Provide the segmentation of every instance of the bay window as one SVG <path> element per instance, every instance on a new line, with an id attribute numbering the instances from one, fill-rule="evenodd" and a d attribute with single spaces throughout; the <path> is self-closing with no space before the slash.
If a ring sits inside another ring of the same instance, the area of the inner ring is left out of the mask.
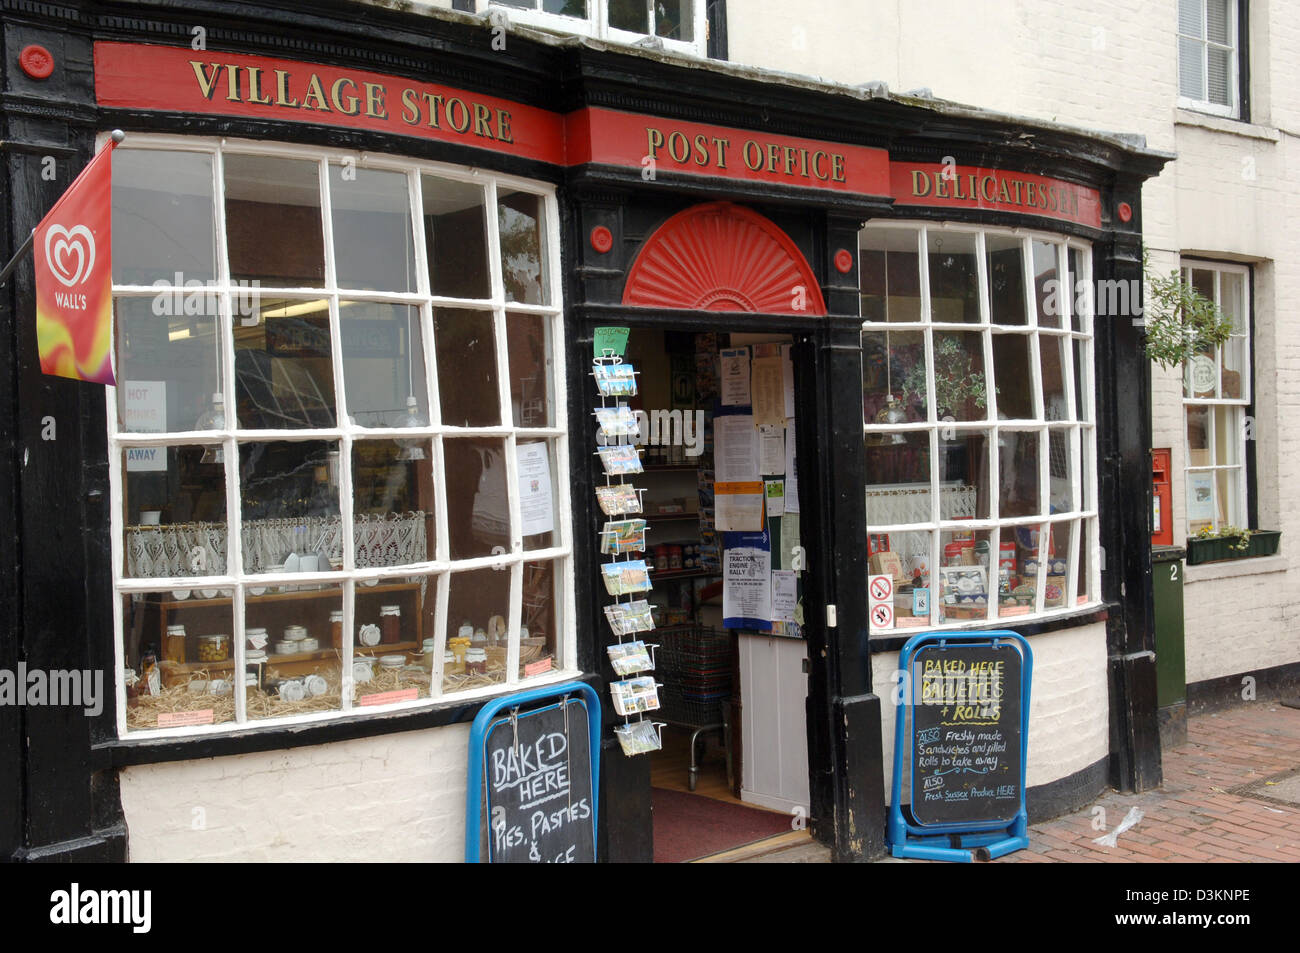
<path id="1" fill-rule="evenodd" d="M 571 550 L 559 292 L 557 214 L 553 193 L 545 186 L 447 166 L 276 145 L 140 135 L 113 153 L 115 359 L 119 384 L 110 394 L 109 433 L 121 732 L 210 731 L 268 719 L 314 721 L 358 710 L 485 695 L 526 680 L 555 678 L 574 671 Z"/>
<path id="2" fill-rule="evenodd" d="M 1086 244 L 1024 231 L 889 223 L 869 226 L 860 232 L 860 254 L 866 492 L 870 571 L 895 577 L 893 626 L 873 625 L 873 634 L 893 628 L 952 626 L 1064 611 L 1098 600 L 1099 580 L 1095 462 L 1090 249 Z"/>
<path id="3" fill-rule="evenodd" d="M 706 53 L 707 29 L 705 0 L 477 0 L 478 11 L 483 13 L 499 7 L 512 21 L 570 32 L 579 32 L 600 38 L 635 44 L 649 37 L 659 38 L 667 49 L 702 56 Z"/>

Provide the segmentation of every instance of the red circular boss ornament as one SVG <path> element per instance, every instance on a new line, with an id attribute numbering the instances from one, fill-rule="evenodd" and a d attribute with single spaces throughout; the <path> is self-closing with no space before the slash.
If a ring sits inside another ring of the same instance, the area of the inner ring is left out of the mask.
<path id="1" fill-rule="evenodd" d="M 1132 218 L 1133 212 L 1130 204 L 1126 202 L 1120 202 L 1116 211 L 1121 222 L 1128 223 Z"/>
<path id="2" fill-rule="evenodd" d="M 54 58 L 47 49 L 42 46 L 33 44 L 23 48 L 19 55 L 19 64 L 23 71 L 30 77 L 36 79 L 46 79 L 52 74 L 54 67 Z"/>
<path id="3" fill-rule="evenodd" d="M 845 249 L 839 249 L 834 256 L 834 264 L 838 271 L 845 274 L 851 271 L 853 264 L 853 257 L 852 253 Z"/>
<path id="4" fill-rule="evenodd" d="M 612 248 L 613 242 L 613 237 L 611 232 L 606 226 L 595 226 L 590 233 L 590 243 L 593 249 L 599 253 L 603 254 L 608 252 Z"/>

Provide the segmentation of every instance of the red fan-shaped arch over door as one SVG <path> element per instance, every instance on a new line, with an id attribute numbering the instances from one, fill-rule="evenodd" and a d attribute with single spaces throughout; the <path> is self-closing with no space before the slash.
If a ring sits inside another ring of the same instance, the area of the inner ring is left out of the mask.
<path id="1" fill-rule="evenodd" d="M 624 305 L 678 309 L 825 316 L 826 308 L 817 281 L 803 255 L 785 233 L 771 221 L 749 209 L 726 201 L 696 205 L 672 216 L 658 228 L 641 249 L 629 274 L 623 298 Z"/>

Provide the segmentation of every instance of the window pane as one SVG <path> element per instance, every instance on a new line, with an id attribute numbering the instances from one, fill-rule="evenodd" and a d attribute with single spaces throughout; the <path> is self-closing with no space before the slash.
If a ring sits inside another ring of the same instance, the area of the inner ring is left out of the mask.
<path id="1" fill-rule="evenodd" d="M 658 0 L 655 13 L 656 22 L 655 26 L 656 34 L 662 37 L 689 42 L 693 41 L 693 0 Z"/>
<path id="2" fill-rule="evenodd" d="M 993 334 L 992 339 L 995 372 L 994 377 L 999 419 L 1034 419 L 1036 415 L 1033 405 L 1030 340 L 1025 334 Z"/>
<path id="3" fill-rule="evenodd" d="M 336 422 L 328 302 L 323 299 L 305 301 L 298 299 L 267 299 L 260 302 L 257 316 L 237 320 L 234 327 L 238 422 L 241 427 L 251 429 L 288 429 L 333 427 Z"/>
<path id="4" fill-rule="evenodd" d="M 261 443 L 247 443 L 240 445 L 241 506 L 244 523 L 243 542 L 244 567 L 247 572 L 327 571 L 341 565 L 341 528 L 338 517 L 339 444 L 333 441 L 276 441 Z"/>
<path id="5" fill-rule="evenodd" d="M 584 18 L 588 17 L 586 0 L 542 0 L 542 8 L 545 12 L 557 14 Z M 534 0 L 530 0 L 529 5 L 535 8 L 536 4 Z"/>
<path id="6" fill-rule="evenodd" d="M 354 650 L 353 676 L 355 683 L 355 703 L 361 706 L 404 700 L 385 696 L 389 693 L 414 690 L 418 698 L 428 698 L 436 643 L 435 636 L 438 577 L 421 575 L 399 580 L 383 580 L 373 586 L 358 584 L 355 591 Z M 378 636 L 378 644 L 368 645 Z"/>
<path id="7" fill-rule="evenodd" d="M 1215 439 L 1214 462 L 1218 465 L 1233 465 L 1241 462 L 1239 458 L 1239 444 L 1241 437 L 1241 423 L 1242 409 L 1238 407 L 1222 406 L 1214 406 L 1213 411 L 1215 426 Z"/>
<path id="8" fill-rule="evenodd" d="M 212 156 L 203 154 L 116 148 L 112 155 L 112 190 L 113 278 L 116 283 L 151 285 L 158 280 L 182 285 L 188 281 L 213 282 L 217 274 L 214 217 Z"/>
<path id="9" fill-rule="evenodd" d="M 1189 455 L 1188 466 L 1211 466 L 1209 435 L 1209 407 L 1203 406 L 1190 406 L 1186 407 L 1187 421 L 1187 443 Z"/>
<path id="10" fill-rule="evenodd" d="M 641 33 L 645 33 L 649 31 L 648 8 L 647 0 L 609 0 L 609 8 L 608 19 L 611 28 Z"/>
<path id="11" fill-rule="evenodd" d="M 498 382 L 494 323 L 492 312 L 455 309 L 434 309 L 434 339 L 437 363 L 440 373 L 440 402 L 443 425 L 462 427 L 498 426 L 502 423 Z"/>
<path id="12" fill-rule="evenodd" d="M 988 531 L 957 530 L 940 532 L 941 566 L 938 571 L 940 615 L 940 622 L 957 622 L 987 618 L 990 589 L 989 556 L 990 539 Z"/>
<path id="13" fill-rule="evenodd" d="M 1228 45 L 1230 41 L 1229 32 L 1230 13 L 1228 7 L 1229 0 L 1205 0 L 1206 10 L 1206 36 L 1211 42 Z"/>
<path id="14" fill-rule="evenodd" d="M 1179 45 L 1179 94 L 1190 99 L 1201 100 L 1205 98 L 1204 44 L 1195 40 L 1180 36 L 1178 41 Z"/>
<path id="15" fill-rule="evenodd" d="M 562 667 L 560 638 L 563 600 L 557 571 L 558 561 L 524 562 L 523 569 L 522 616 L 520 632 L 519 673 L 521 678 L 538 676 Z"/>
<path id="16" fill-rule="evenodd" d="M 1221 396 L 1226 399 L 1239 399 L 1247 396 L 1245 388 L 1245 372 L 1248 338 L 1233 336 L 1221 347 Z"/>
<path id="17" fill-rule="evenodd" d="M 491 296 L 488 263 L 485 195 L 480 186 L 425 175 L 421 177 L 424 226 L 431 290 L 437 296 L 487 299 Z"/>
<path id="18" fill-rule="evenodd" d="M 1240 494 L 1241 484 L 1240 469 L 1235 468 L 1215 472 L 1216 483 L 1217 518 L 1219 526 L 1229 525 L 1241 528 L 1246 522 Z"/>
<path id="19" fill-rule="evenodd" d="M 510 609 L 511 570 L 484 569 L 451 574 L 448 607 L 448 644 L 453 660 L 444 664 L 443 692 L 448 693 L 500 683 L 505 680 L 508 643 L 500 638 L 503 622 L 508 635 L 511 622 Z"/>
<path id="20" fill-rule="evenodd" d="M 346 395 L 348 413 L 357 425 L 373 427 L 406 427 L 427 425 L 429 419 L 420 312 L 417 307 L 342 300 L 339 307 Z"/>
<path id="21" fill-rule="evenodd" d="M 116 364 L 119 384 L 116 389 L 119 428 L 126 432 L 172 432 L 198 429 L 199 418 L 211 408 L 212 394 L 222 389 L 219 368 L 215 296 L 199 295 L 189 304 L 163 292 L 156 298 L 118 298 L 114 300 L 117 351 Z"/>
<path id="22" fill-rule="evenodd" d="M 226 573 L 226 506 L 224 469 L 216 452 L 193 446 L 167 447 L 129 447 L 120 454 L 123 468 L 123 522 L 126 527 L 125 554 L 125 576 L 133 578 L 218 575 Z"/>
<path id="23" fill-rule="evenodd" d="M 425 440 L 358 440 L 352 444 L 352 468 L 354 511 L 354 547 L 357 568 L 400 565 L 431 560 L 435 557 L 436 530 L 434 488 L 434 457 L 431 441 Z"/>
<path id="24" fill-rule="evenodd" d="M 1089 583 L 1091 559 L 1091 549 L 1088 530 L 1089 521 L 1083 521 L 1079 524 L 1078 569 L 1076 583 L 1076 604 L 1083 604 L 1090 601 L 1089 588 Z"/>
<path id="25" fill-rule="evenodd" d="M 1062 290 L 1059 281 L 1057 248 L 1055 244 L 1034 240 L 1031 244 L 1034 275 L 1035 300 L 1038 313 L 1038 322 L 1041 327 L 1056 328 L 1062 327 L 1060 306 L 1048 306 L 1049 302 L 1059 302 Z"/>
<path id="26" fill-rule="evenodd" d="M 1077 248 L 1067 248 L 1067 286 L 1065 292 L 1069 299 L 1072 329 L 1077 332 L 1087 331 L 1089 327 L 1085 322 L 1085 313 L 1090 310 L 1091 297 L 1090 293 L 1090 276 L 1082 274 L 1083 262 L 1083 253 Z"/>
<path id="27" fill-rule="evenodd" d="M 921 321 L 921 302 L 916 231 L 907 229 L 868 229 L 860 233 L 860 271 L 861 315 L 865 321 L 916 322 Z"/>
<path id="28" fill-rule="evenodd" d="M 1220 295 L 1219 306 L 1225 316 L 1232 320 L 1234 334 L 1248 334 L 1248 327 L 1246 316 L 1246 275 L 1240 272 L 1224 271 L 1220 273 Z"/>
<path id="29" fill-rule="evenodd" d="M 1039 484 L 1040 433 L 1002 430 L 999 435 L 1000 497 L 1000 516 L 1004 518 L 1039 515 L 1041 511 Z"/>
<path id="30" fill-rule="evenodd" d="M 991 489 L 989 480 L 988 435 L 986 431 L 963 431 L 947 432 L 941 428 L 939 446 L 940 519 L 988 518 L 990 514 L 990 499 Z"/>
<path id="31" fill-rule="evenodd" d="M 890 525 L 933 521 L 930 499 L 930 440 L 927 431 L 869 435 L 866 440 L 866 508 L 868 525 Z"/>
<path id="32" fill-rule="evenodd" d="M 1071 338 L 1039 335 L 1041 370 L 1041 384 L 1045 419 L 1050 421 L 1070 419 L 1066 399 L 1066 387 L 1064 365 Z"/>
<path id="33" fill-rule="evenodd" d="M 541 315 L 508 313 L 506 320 L 513 424 L 517 427 L 552 427 L 555 422 L 555 399 L 552 372 L 553 366 L 550 327 L 551 318 Z"/>
<path id="34" fill-rule="evenodd" d="M 931 318 L 933 322 L 955 322 L 980 323 L 978 272 L 975 234 L 948 232 L 931 229 L 927 233 Z"/>
<path id="35" fill-rule="evenodd" d="M 983 338 L 979 332 L 934 331 L 935 401 L 936 410 L 940 419 L 949 418 L 960 421 L 987 419 L 987 389 L 984 372 Z"/>
<path id="36" fill-rule="evenodd" d="M 445 468 L 450 556 L 454 561 L 510 551 L 510 516 L 504 439 L 469 439 L 444 439 Z"/>
<path id="37" fill-rule="evenodd" d="M 227 153 L 224 157 L 227 243 L 232 281 L 257 280 L 265 287 L 319 287 L 324 285 L 324 254 L 318 168 L 315 162 Z"/>
<path id="38" fill-rule="evenodd" d="M 233 661 L 230 590 L 215 590 L 211 600 L 167 591 L 121 595 L 126 691 L 126 718 L 128 731 L 151 730 L 179 725 L 221 724 L 235 720 Z"/>
<path id="39" fill-rule="evenodd" d="M 402 173 L 362 169 L 330 165 L 329 170 L 335 265 L 338 287 L 411 292 L 416 290 L 414 253 L 407 176 Z"/>
<path id="40" fill-rule="evenodd" d="M 1092 392 L 1092 369 L 1088 356 L 1091 350 L 1091 341 L 1075 340 L 1073 344 L 1075 392 L 1075 418 L 1082 421 L 1090 420 L 1089 396 Z"/>
<path id="41" fill-rule="evenodd" d="M 1049 432 L 1049 513 L 1071 512 L 1076 508 L 1071 473 L 1071 459 L 1077 455 L 1077 432 L 1072 429 L 1053 428 Z"/>
<path id="42" fill-rule="evenodd" d="M 544 197 L 531 193 L 513 191 L 498 188 L 498 224 L 501 249 L 501 261 L 506 300 L 531 304 L 546 304 L 550 301 L 547 289 L 549 279 L 545 248 Z"/>
<path id="43" fill-rule="evenodd" d="M 1214 494 L 1214 471 L 1188 471 L 1187 476 L 1187 498 L 1188 534 L 1194 534 L 1204 528 L 1213 526 L 1215 513 Z"/>
<path id="44" fill-rule="evenodd" d="M 1215 301 L 1214 278 L 1214 272 L 1210 270 L 1193 268 L 1191 272 L 1191 284 L 1196 291 L 1211 301 Z"/>
<path id="45" fill-rule="evenodd" d="M 1082 501 L 1081 510 L 1088 511 L 1094 509 L 1095 505 L 1092 495 L 1092 476 L 1095 472 L 1093 441 L 1093 435 L 1091 431 L 1085 429 L 1080 431 L 1081 471 L 1081 485 Z"/>
<path id="46" fill-rule="evenodd" d="M 253 651 L 253 659 L 246 661 L 246 696 L 247 716 L 250 721 L 315 712 L 340 710 L 344 683 L 341 656 L 332 643 L 331 614 L 342 611 L 342 587 L 336 585 L 306 590 L 310 595 L 289 591 L 247 597 L 245 619 L 246 651 Z M 252 648 L 258 641 L 264 645 L 260 650 Z M 360 695 L 365 689 L 359 685 L 356 690 Z"/>
<path id="47" fill-rule="evenodd" d="M 1202 11 L 1206 0 L 1179 0 L 1178 7 L 1178 25 L 1179 33 L 1191 37 L 1204 38 Z"/>
<path id="48" fill-rule="evenodd" d="M 1036 603 L 1037 579 L 1040 544 L 1040 523 L 1018 526 L 1003 526 L 1001 530 L 998 566 L 999 616 L 1025 615 L 1033 612 Z"/>
<path id="49" fill-rule="evenodd" d="M 863 370 L 864 418 L 866 425 L 924 421 L 927 415 L 927 384 L 923 332 L 883 331 L 863 332 Z"/>
<path id="50" fill-rule="evenodd" d="M 516 440 L 517 468 L 523 539 L 523 548 L 527 551 L 543 549 L 559 545 L 560 537 L 556 519 L 558 504 L 558 494 L 555 440 Z"/>
<path id="51" fill-rule="evenodd" d="M 1207 98 L 1209 102 L 1224 106 L 1232 106 L 1231 92 L 1232 88 L 1231 65 L 1231 55 L 1229 51 L 1210 47 L 1207 52 L 1208 65 L 1207 86 Z"/>
<path id="52" fill-rule="evenodd" d="M 1204 398 L 1216 398 L 1216 354 L 1212 347 L 1197 352 L 1184 363 L 1184 397 Z"/>
<path id="53" fill-rule="evenodd" d="M 985 238 L 987 271 L 991 297 L 990 320 L 995 324 L 1022 325 L 1027 323 L 1025 307 L 1023 259 L 1021 241 L 1017 238 L 1002 235 L 986 234 Z"/>

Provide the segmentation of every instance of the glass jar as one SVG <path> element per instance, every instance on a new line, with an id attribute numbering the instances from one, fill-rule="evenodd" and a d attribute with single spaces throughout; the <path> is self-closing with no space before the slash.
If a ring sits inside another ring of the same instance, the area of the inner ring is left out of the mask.
<path id="1" fill-rule="evenodd" d="M 400 607 L 396 605 L 388 605 L 380 607 L 381 644 L 394 644 L 401 641 L 401 614 Z"/>
<path id="2" fill-rule="evenodd" d="M 286 627 L 283 634 L 284 641 L 291 642 L 300 642 L 306 639 L 308 635 L 307 629 L 303 626 L 299 624 L 294 624 Z"/>
<path id="3" fill-rule="evenodd" d="M 342 610 L 330 611 L 329 620 L 331 639 L 331 644 L 333 648 L 342 649 L 343 645 L 343 614 Z"/>
<path id="4" fill-rule="evenodd" d="M 230 648 L 230 637 L 226 634 L 212 634 L 199 636 L 197 641 L 198 649 L 198 661 L 203 662 L 223 662 L 229 660 Z"/>
<path id="5" fill-rule="evenodd" d="M 245 629 L 246 645 L 247 651 L 260 651 L 265 649 L 269 641 L 267 629 L 263 627 L 254 627 Z"/>
<path id="6" fill-rule="evenodd" d="M 183 664 L 186 660 L 186 633 L 184 625 L 176 624 L 166 626 L 166 634 L 164 639 L 163 656 L 166 660 Z"/>
<path id="7" fill-rule="evenodd" d="M 465 670 L 467 674 L 476 674 L 485 675 L 487 670 L 487 656 L 485 648 L 469 648 L 466 654 L 465 663 Z"/>

